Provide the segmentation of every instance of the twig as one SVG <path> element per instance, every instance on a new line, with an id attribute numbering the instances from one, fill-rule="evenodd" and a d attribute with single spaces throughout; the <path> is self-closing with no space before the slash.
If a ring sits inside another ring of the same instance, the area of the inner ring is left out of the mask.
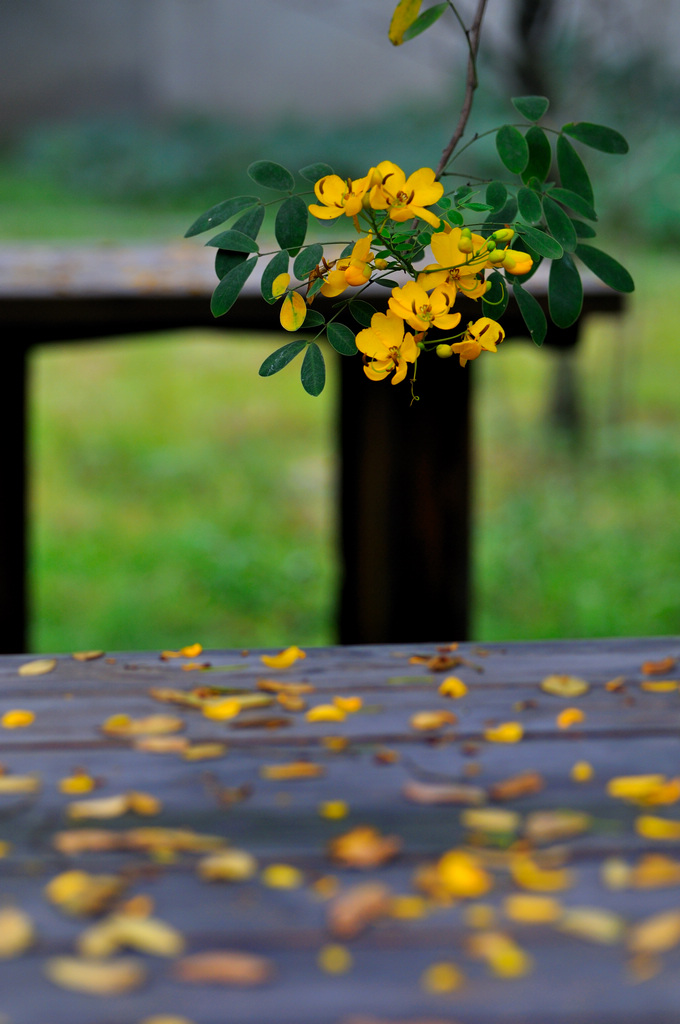
<path id="1" fill-rule="evenodd" d="M 436 180 L 440 178 L 456 146 L 463 135 L 471 111 L 474 93 L 478 84 L 476 62 L 481 24 L 485 11 L 487 0 L 479 0 L 473 23 L 470 29 L 465 31 L 469 52 L 467 72 L 466 91 L 457 127 L 451 139 L 443 152 L 435 173 Z"/>

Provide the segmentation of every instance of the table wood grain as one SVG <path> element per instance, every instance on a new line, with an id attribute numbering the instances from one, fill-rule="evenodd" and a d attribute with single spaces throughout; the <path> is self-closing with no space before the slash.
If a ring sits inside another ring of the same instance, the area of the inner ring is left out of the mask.
<path id="1" fill-rule="evenodd" d="M 609 796 L 606 785 L 612 777 L 658 773 L 672 779 L 680 770 L 680 692 L 649 692 L 642 683 L 678 679 L 674 660 L 659 674 L 645 674 L 643 664 L 680 656 L 680 637 L 451 646 L 435 644 L 317 648 L 286 670 L 265 667 L 258 652 L 206 651 L 193 660 L 205 668 L 188 668 L 189 658 L 160 659 L 160 652 L 118 653 L 83 662 L 62 654 L 47 675 L 19 675 L 27 655 L 0 658 L 0 719 L 12 710 L 29 710 L 35 717 L 25 728 L 0 727 L 0 759 L 5 777 L 36 774 L 40 784 L 36 793 L 0 795 L 0 909 L 10 904 L 31 915 L 36 943 L 16 958 L 0 959 L 0 1021 L 8 1024 L 138 1024 L 154 1015 L 175 1014 L 197 1024 L 432 1024 L 592 1024 L 676 1024 L 680 999 L 680 949 L 676 943 L 641 963 L 629 949 L 633 927 L 659 913 L 680 910 L 680 886 L 610 888 L 603 883 L 602 866 L 618 859 L 631 869 L 649 854 L 680 858 L 680 841 L 643 839 L 635 827 L 641 814 L 678 822 L 677 802 L 647 807 Z M 153 915 L 181 933 L 187 946 L 181 956 L 163 957 L 132 951 L 147 973 L 143 986 L 122 996 L 89 995 L 61 988 L 45 976 L 52 957 L 73 955 L 78 938 L 93 920 L 66 916 L 44 893 L 49 880 L 70 869 L 118 875 L 128 883 L 123 899 L 143 895 L 153 900 Z M 460 784 L 481 789 L 483 805 L 517 811 L 520 843 L 533 813 L 569 809 L 587 812 L 591 824 L 579 834 L 527 847 L 533 858 L 556 857 L 572 872 L 573 884 L 551 895 L 565 908 L 594 907 L 621 916 L 621 938 L 608 945 L 565 934 L 557 924 L 522 924 L 505 916 L 506 897 L 520 890 L 508 870 L 510 852 L 469 834 L 462 805 L 413 802 L 406 794 L 414 787 Z M 427 914 L 408 919 L 384 913 L 347 940 L 334 935 L 328 921 L 334 901 L 362 882 L 382 883 L 393 896 L 416 894 L 418 874 L 454 848 L 470 851 L 485 862 L 494 886 L 480 898 L 432 904 Z M 158 691 L 220 687 L 262 694 L 262 680 L 307 683 L 306 710 L 340 697 L 361 697 L 362 707 L 337 722 L 314 722 L 277 704 L 213 722 L 196 709 L 159 702 Z M 140 827 L 182 828 L 248 852 L 258 861 L 255 875 L 242 882 L 205 882 L 196 870 L 203 854 L 126 845 L 124 838 Z M 180 716 L 185 742 L 226 744 L 226 752 L 212 759 L 190 761 L 180 753 L 137 750 L 134 739 L 104 734 L 101 726 L 114 714 L 139 719 L 161 713 Z M 265 957 L 273 972 L 267 983 L 247 987 L 187 983 L 177 976 L 179 960 L 207 950 L 237 951 Z M 501 932 L 527 954 L 532 968 L 521 977 L 502 978 L 474 953 L 470 906 L 493 918 L 482 931 Z M 367 870 L 335 863 L 328 854 L 331 841 L 364 824 L 400 842 L 397 855 Z M 72 802 L 140 791 L 160 801 L 156 814 L 73 820 L 68 813 Z M 81 836 L 91 827 L 116 834 L 121 848 L 67 854 L 60 836 Z M 432 993 L 423 982 L 429 967 L 439 963 L 454 963 L 465 981 L 452 992 Z M 586 694 L 566 699 L 546 692 L 539 685 L 549 674 L 574 675 L 591 684 Z M 319 766 L 318 777 L 274 781 L 263 776 L 263 767 L 303 761 Z M 495 786 L 524 773 L 536 773 L 542 789 L 500 801 Z M 339 943 L 351 954 L 351 969 L 334 975 L 319 967 L 320 950 Z M 98 789 L 83 797 L 63 794 L 58 783 L 79 770 L 98 780 Z M 297 868 L 301 884 L 293 888 L 271 888 L 263 871 L 274 863 Z M 413 727 L 413 716 L 422 711 L 451 712 L 456 719 L 426 733 Z M 524 736 L 516 743 L 490 742 L 486 730 L 509 721 L 520 722 Z M 467 693 L 457 700 L 440 695 L 439 685 L 453 674 L 466 684 Z M 584 721 L 559 729 L 556 716 L 567 706 L 582 710 Z M 319 807 L 327 801 L 347 803 L 346 818 L 323 817 Z M 570 772 L 578 760 L 592 765 L 592 780 L 576 783 Z"/>

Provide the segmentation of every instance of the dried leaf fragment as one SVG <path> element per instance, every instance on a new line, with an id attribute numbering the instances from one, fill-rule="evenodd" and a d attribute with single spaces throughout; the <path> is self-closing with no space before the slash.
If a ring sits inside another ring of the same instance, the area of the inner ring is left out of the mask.
<path id="1" fill-rule="evenodd" d="M 286 694 L 293 696 L 315 692 L 316 687 L 311 684 L 303 682 L 295 682 L 271 680 L 264 679 L 257 682 L 257 688 L 263 691 L 278 694 Z"/>
<path id="2" fill-rule="evenodd" d="M 41 783 L 39 776 L 35 775 L 9 775 L 0 775 L 0 794 L 13 794 L 11 795 L 34 793 L 40 791 Z"/>
<path id="3" fill-rule="evenodd" d="M 545 780 L 539 773 L 532 771 L 527 771 L 495 783 L 490 787 L 489 795 L 492 800 L 502 802 L 515 799 L 540 792 L 545 787 Z"/>
<path id="4" fill-rule="evenodd" d="M 236 951 L 224 951 L 220 950 L 198 953 L 182 958 L 175 964 L 174 971 L 175 977 L 180 981 L 189 983 L 233 985 L 241 987 L 248 987 L 264 984 L 273 978 L 274 970 L 272 962 L 262 956 Z"/>
<path id="5" fill-rule="evenodd" d="M 463 827 L 474 832 L 478 832 L 502 834 L 511 834 L 517 832 L 521 821 L 520 816 L 516 811 L 503 808 L 489 807 L 469 808 L 461 812 L 461 823 Z"/>
<path id="6" fill-rule="evenodd" d="M 174 735 L 145 735 L 136 739 L 134 743 L 134 749 L 147 752 L 158 753 L 172 753 L 183 754 L 189 746 L 189 742 L 187 738 Z"/>
<path id="7" fill-rule="evenodd" d="M 60 987 L 94 995 L 111 996 L 119 995 L 140 988 L 146 980 L 146 971 L 141 961 L 134 958 L 123 958 L 102 963 L 78 957 L 61 956 L 50 958 L 46 964 L 45 969 L 48 979 Z"/>
<path id="8" fill-rule="evenodd" d="M 680 862 L 662 854 L 647 854 L 642 856 L 638 862 L 632 869 L 630 875 L 630 884 L 637 888 L 654 888 L 676 886 L 680 885 Z"/>
<path id="9" fill-rule="evenodd" d="M 574 697 L 584 695 L 590 688 L 590 684 L 586 681 L 575 676 L 558 674 L 553 674 L 544 678 L 540 685 L 543 691 L 559 697 Z"/>
<path id="10" fill-rule="evenodd" d="M 32 946 L 35 940 L 35 931 L 32 920 L 28 914 L 19 908 L 11 907 L 1 907 L 0 912 L 0 959 L 10 959 L 20 956 Z"/>
<path id="11" fill-rule="evenodd" d="M 592 817 L 588 813 L 569 809 L 531 812 L 526 818 L 524 832 L 527 839 L 533 844 L 537 844 L 558 842 L 586 832 L 592 827 Z"/>
<path id="12" fill-rule="evenodd" d="M 331 934 L 339 938 L 348 939 L 356 936 L 377 919 L 388 914 L 391 904 L 391 891 L 385 884 L 377 882 L 369 882 L 354 886 L 342 892 L 329 906 L 327 920 Z"/>
<path id="13" fill-rule="evenodd" d="M 183 720 L 177 716 L 157 714 L 138 719 L 134 719 L 125 714 L 116 714 L 108 718 L 101 727 L 102 731 L 109 735 L 136 736 L 143 735 L 164 735 L 178 732 L 184 728 L 185 724 Z"/>
<path id="14" fill-rule="evenodd" d="M 586 940 L 602 944 L 615 944 L 623 939 L 625 928 L 624 920 L 617 914 L 604 908 L 590 907 L 568 907 L 557 926 L 562 931 Z"/>
<path id="15" fill-rule="evenodd" d="M 218 881 L 239 882 L 248 880 L 254 877 L 258 869 L 257 859 L 247 851 L 239 849 L 228 849 L 207 856 L 200 861 L 197 868 L 199 876 L 206 881 Z"/>
<path id="16" fill-rule="evenodd" d="M 399 837 L 392 835 L 384 836 L 371 826 L 364 825 L 355 828 L 331 841 L 328 846 L 328 850 L 330 858 L 344 866 L 365 869 L 376 867 L 385 863 L 397 856 L 401 849 L 402 842 Z"/>
<path id="17" fill-rule="evenodd" d="M 411 717 L 410 722 L 411 727 L 420 731 L 436 731 L 448 725 L 453 725 L 457 723 L 458 719 L 456 715 L 450 711 L 440 710 L 433 710 L 431 711 L 421 711 L 416 713 Z"/>
<path id="18" fill-rule="evenodd" d="M 226 744 L 215 742 L 208 742 L 204 743 L 195 743 L 186 745 L 182 750 L 182 759 L 188 761 L 196 761 L 221 758 L 226 754 L 228 749 Z"/>
<path id="19" fill-rule="evenodd" d="M 80 662 L 85 662 L 102 658 L 106 652 L 99 650 L 93 650 L 91 651 L 81 651 L 72 653 L 72 658 Z"/>
<path id="20" fill-rule="evenodd" d="M 93 818 L 104 819 L 117 817 L 130 812 L 142 815 L 150 815 L 157 814 L 160 809 L 160 802 L 154 797 L 149 794 L 133 792 L 79 801 L 75 801 L 68 805 L 67 813 L 70 818 L 78 820 L 86 818 Z"/>
<path id="21" fill-rule="evenodd" d="M 486 801 L 486 793 L 483 788 L 461 783 L 427 783 L 409 779 L 402 787 L 402 794 L 409 801 L 425 805 L 448 804 L 481 805 Z"/>
<path id="22" fill-rule="evenodd" d="M 454 962 L 443 961 L 434 963 L 427 967 L 420 977 L 420 985 L 425 992 L 433 994 L 445 994 L 455 991 L 463 986 L 465 982 L 465 976 L 460 968 Z"/>
<path id="23" fill-rule="evenodd" d="M 17 671 L 20 676 L 37 676 L 47 674 L 55 669 L 57 664 L 57 659 L 52 658 L 48 659 L 38 659 L 22 664 Z"/>
<path id="24" fill-rule="evenodd" d="M 178 931 L 167 923 L 155 918 L 116 913 L 80 933 L 77 944 L 79 953 L 88 958 L 103 958 L 111 956 L 123 948 L 130 948 L 147 954 L 165 957 L 175 957 L 180 955 L 184 948 L 184 939 Z"/>
<path id="25" fill-rule="evenodd" d="M 511 861 L 511 874 L 516 884 L 525 889 L 541 891 L 557 891 L 569 888 L 573 885 L 573 876 L 571 872 L 563 868 L 554 869 L 541 867 L 527 855 L 516 855 Z"/>
<path id="26" fill-rule="evenodd" d="M 329 974 L 342 974 L 346 973 L 351 969 L 353 962 L 353 958 L 351 953 L 344 945 L 330 943 L 323 946 L 319 951 L 317 957 L 317 963 L 320 969 Z"/>
<path id="27" fill-rule="evenodd" d="M 636 954 L 654 954 L 668 951 L 680 943 L 680 910 L 675 909 L 655 914 L 632 926 L 628 932 L 627 943 L 629 950 Z"/>
<path id="28" fill-rule="evenodd" d="M 664 674 L 674 669 L 677 663 L 677 658 L 670 656 L 657 660 L 652 660 L 646 661 L 641 665 L 641 670 L 645 675 Z"/>
<path id="29" fill-rule="evenodd" d="M 260 774 L 261 778 L 275 781 L 316 778 L 323 776 L 326 770 L 324 766 L 316 763 L 301 760 L 288 763 L 267 765 L 260 766 Z"/>
<path id="30" fill-rule="evenodd" d="M 70 870 L 61 873 L 53 878 L 45 887 L 45 897 L 63 912 L 73 916 L 87 916 L 99 914 L 107 909 L 119 897 L 126 887 L 126 882 L 121 876 L 105 874 L 93 875 L 81 870 Z"/>

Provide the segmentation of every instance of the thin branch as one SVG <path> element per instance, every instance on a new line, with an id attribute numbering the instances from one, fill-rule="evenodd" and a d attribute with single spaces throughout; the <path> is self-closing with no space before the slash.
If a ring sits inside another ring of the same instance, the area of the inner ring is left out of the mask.
<path id="1" fill-rule="evenodd" d="M 488 0 L 479 0 L 473 23 L 470 29 L 465 31 L 468 44 L 469 54 L 467 72 L 466 91 L 457 127 L 451 139 L 443 152 L 435 173 L 436 179 L 439 179 L 447 164 L 454 150 L 464 133 L 471 111 L 474 93 L 478 84 L 476 63 L 481 25 L 486 6 Z"/>

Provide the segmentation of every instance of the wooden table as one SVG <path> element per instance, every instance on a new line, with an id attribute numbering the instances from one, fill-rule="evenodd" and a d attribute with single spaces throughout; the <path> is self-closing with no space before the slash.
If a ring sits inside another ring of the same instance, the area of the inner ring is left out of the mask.
<path id="1" fill-rule="evenodd" d="M 267 668 L 257 652 L 219 651 L 161 661 L 159 652 L 115 655 L 82 662 L 63 655 L 46 675 L 19 675 L 27 657 L 0 658 L 0 842 L 0 915 L 10 906 L 30 917 L 35 943 L 0 961 L 0 1020 L 13 1024 L 138 1024 L 155 1014 L 176 1014 L 196 1024 L 416 1024 L 677 1024 L 680 999 L 680 818 L 677 780 L 680 759 L 679 637 L 489 645 L 400 645 L 310 649 L 288 669 Z M 48 979 L 99 921 L 108 930 L 116 908 L 135 943 L 144 913 L 164 924 L 165 956 L 134 948 L 107 958 L 132 957 L 140 985 L 116 996 L 72 991 Z M 93 916 L 68 916 L 54 895 L 71 871 L 111 876 L 122 890 Z M 205 702 L 212 687 L 230 688 L 232 701 L 274 697 L 277 684 L 289 703 L 247 708 L 222 721 L 207 719 L 201 707 L 159 701 L 160 696 Z M 207 881 L 205 860 L 212 846 L 241 864 L 241 881 Z M 202 965 L 191 957 L 211 951 L 247 954 L 247 963 L 218 959 L 219 983 L 186 979 Z M 659 774 L 646 784 L 647 804 L 615 795 L 612 778 Z M 555 673 L 587 681 L 587 692 L 565 698 L 545 691 L 540 684 Z M 310 721 L 307 712 L 351 697 L 343 721 Z M 98 784 L 90 794 L 64 793 L 79 771 Z M 150 735 L 149 717 L 175 718 L 178 732 Z M 524 734 L 502 743 L 487 730 L 518 722 Z M 438 688 L 453 675 L 468 688 L 459 698 L 442 696 Z M 24 727 L 7 728 L 9 711 L 35 715 Z M 441 716 L 426 731 L 413 726 L 422 711 Z M 593 778 L 578 782 L 572 775 L 577 762 L 591 766 Z M 97 804 L 110 799 L 110 817 L 92 817 Z M 7 919 L 0 918 L 0 945 L 8 941 Z M 296 683 L 306 707 L 292 710 Z"/>
<path id="2" fill-rule="evenodd" d="M 454 358 L 447 363 L 431 358 L 418 368 L 418 402 L 411 406 L 408 385 L 398 389 L 368 381 L 356 360 L 342 359 L 338 422 L 339 477 L 338 506 L 341 582 L 338 604 L 338 638 L 342 643 L 393 642 L 401 635 L 407 605 L 410 636 L 469 635 L 471 462 L 470 400 L 473 364 L 461 371 Z M 4 244 L 0 249 L 0 321 L 10 342 L 5 349 L 6 397 L 0 408 L 0 427 L 4 441 L 5 496 L 0 509 L 0 653 L 28 649 L 26 510 L 27 359 L 34 346 L 194 327 L 281 332 L 277 308 L 263 302 L 255 274 L 230 313 L 215 321 L 209 310 L 209 297 L 216 281 L 212 267 L 213 251 L 187 242 L 171 246 L 37 246 Z M 620 313 L 623 298 L 591 277 L 586 279 L 583 319 L 567 330 L 550 327 L 545 345 L 565 348 L 576 344 L 584 317 L 592 313 Z M 507 337 L 524 337 L 527 329 L 513 301 L 503 319 Z M 480 315 L 477 303 L 459 302 L 463 323 Z M 546 283 L 540 279 L 535 285 L 537 297 L 547 308 Z M 386 289 L 376 288 L 376 304 L 383 309 Z M 414 604 L 410 599 L 415 591 L 428 596 Z"/>

